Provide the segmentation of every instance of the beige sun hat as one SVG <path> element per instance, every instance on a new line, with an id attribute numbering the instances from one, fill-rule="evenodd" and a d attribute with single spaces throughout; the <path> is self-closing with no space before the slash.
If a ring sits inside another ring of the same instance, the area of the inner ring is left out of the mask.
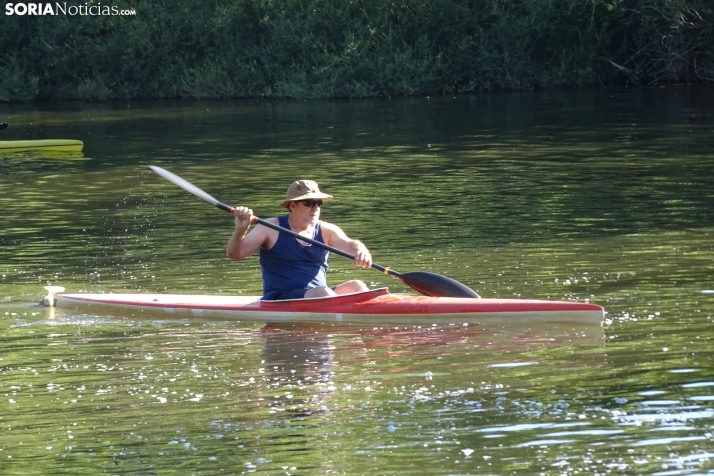
<path id="1" fill-rule="evenodd" d="M 288 202 L 311 199 L 319 199 L 325 201 L 331 200 L 334 196 L 320 192 L 318 185 L 316 182 L 309 180 L 297 180 L 290 185 L 287 191 L 287 200 L 284 201 L 279 205 L 284 208 L 288 208 Z"/>

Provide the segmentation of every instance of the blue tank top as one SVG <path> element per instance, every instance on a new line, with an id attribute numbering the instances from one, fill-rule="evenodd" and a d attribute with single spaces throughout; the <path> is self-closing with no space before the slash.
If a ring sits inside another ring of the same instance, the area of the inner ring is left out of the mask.
<path id="1" fill-rule="evenodd" d="M 274 299 L 270 295 L 298 289 L 308 289 L 316 287 L 326 286 L 326 273 L 328 269 L 327 261 L 329 252 L 310 244 L 300 242 L 295 238 L 279 232 L 277 241 L 270 250 L 260 248 L 259 259 L 262 268 L 263 288 L 263 299 Z M 313 236 L 314 240 L 324 243 L 321 231 L 321 222 L 319 221 L 314 225 Z M 279 225 L 284 228 L 290 229 L 287 215 L 277 216 Z"/>

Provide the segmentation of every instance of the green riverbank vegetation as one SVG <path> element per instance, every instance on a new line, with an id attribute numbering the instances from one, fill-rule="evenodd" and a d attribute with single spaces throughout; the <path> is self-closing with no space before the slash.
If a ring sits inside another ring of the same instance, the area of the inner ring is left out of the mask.
<path id="1" fill-rule="evenodd" d="M 115 0 L 109 6 L 136 11 L 134 15 L 11 15 L 0 12 L 0 101 L 30 101 L 38 99 L 92 99 L 177 97 L 202 98 L 257 97 L 312 98 L 453 94 L 480 90 L 599 85 L 643 86 L 714 81 L 714 3 L 707 0 L 218 0 Z M 82 5 L 99 6 L 103 3 L 92 0 Z"/>

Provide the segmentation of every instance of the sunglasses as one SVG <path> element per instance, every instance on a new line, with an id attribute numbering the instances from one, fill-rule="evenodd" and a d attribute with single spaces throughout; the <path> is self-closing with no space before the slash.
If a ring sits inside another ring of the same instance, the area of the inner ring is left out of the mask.
<path id="1" fill-rule="evenodd" d="M 322 200 L 303 200 L 299 202 L 301 203 L 308 208 L 314 208 L 315 206 L 320 207 L 324 204 Z"/>

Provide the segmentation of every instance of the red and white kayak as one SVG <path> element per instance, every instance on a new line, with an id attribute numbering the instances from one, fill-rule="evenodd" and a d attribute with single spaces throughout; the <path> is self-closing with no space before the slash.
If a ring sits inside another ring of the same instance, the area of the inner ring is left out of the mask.
<path id="1" fill-rule="evenodd" d="M 417 296 L 404 294 L 390 294 L 387 287 L 364 292 L 332 297 L 276 301 L 262 301 L 259 296 L 246 297 L 210 295 L 146 294 L 62 294 L 63 288 L 49 286 L 50 293 L 44 302 L 55 307 L 81 312 L 99 312 L 135 316 L 187 316 L 265 322 L 293 322 L 361 324 L 398 324 L 495 323 L 504 324 L 515 323 L 570 322 L 585 325 L 602 324 L 605 310 L 599 305 L 581 302 L 508 299 L 484 299 Z"/>

